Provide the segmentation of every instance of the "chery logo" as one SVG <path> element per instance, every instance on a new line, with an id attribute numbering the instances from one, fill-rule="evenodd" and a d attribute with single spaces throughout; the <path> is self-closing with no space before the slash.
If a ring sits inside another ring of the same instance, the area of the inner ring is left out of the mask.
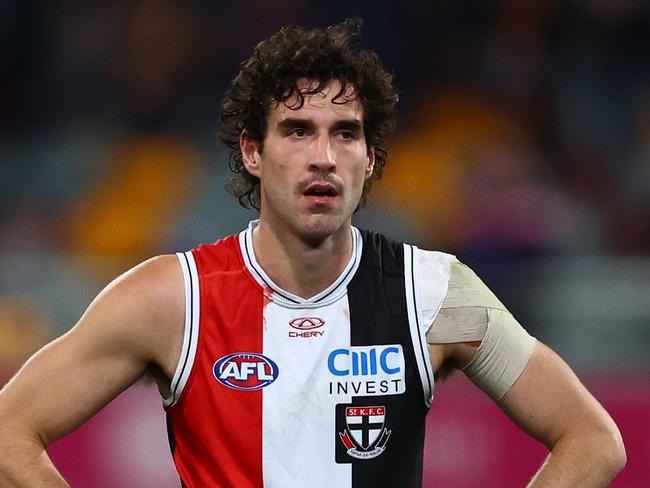
<path id="1" fill-rule="evenodd" d="M 326 324 L 323 319 L 316 317 L 300 317 L 290 321 L 289 324 L 292 328 L 297 329 L 297 331 L 289 331 L 288 336 L 294 338 L 302 338 L 319 337 L 323 335 L 324 331 L 313 330 L 321 327 Z"/>
<path id="2" fill-rule="evenodd" d="M 301 330 L 308 330 L 318 328 L 325 324 L 324 320 L 316 317 L 303 317 L 301 318 L 297 318 L 290 321 L 289 324 L 293 328 Z"/>

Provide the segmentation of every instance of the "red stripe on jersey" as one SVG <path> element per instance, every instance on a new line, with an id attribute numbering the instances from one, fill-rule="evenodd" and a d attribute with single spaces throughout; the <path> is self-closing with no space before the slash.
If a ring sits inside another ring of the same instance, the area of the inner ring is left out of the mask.
<path id="1" fill-rule="evenodd" d="M 193 369 L 177 404 L 168 409 L 175 441 L 174 460 L 183 483 L 188 487 L 224 486 L 249 487 L 263 487 L 262 463 L 262 390 L 242 391 L 227 387 L 215 378 L 213 367 L 219 359 L 234 353 L 244 352 L 262 354 L 263 342 L 262 318 L 263 294 L 246 269 L 239 249 L 238 236 L 231 236 L 212 245 L 204 245 L 193 251 L 198 270 L 200 286 L 200 329 L 196 357 Z"/>

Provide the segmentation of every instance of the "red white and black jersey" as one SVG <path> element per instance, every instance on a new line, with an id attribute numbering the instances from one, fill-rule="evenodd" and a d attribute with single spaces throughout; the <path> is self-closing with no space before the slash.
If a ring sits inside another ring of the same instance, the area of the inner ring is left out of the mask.
<path id="1" fill-rule="evenodd" d="M 183 487 L 337 487 L 421 487 L 425 419 L 433 394 L 433 381 L 425 334 L 446 295 L 451 255 L 420 251 L 413 246 L 397 243 L 377 234 L 352 228 L 354 253 L 336 282 L 311 299 L 303 299 L 276 287 L 256 261 L 252 245 L 254 222 L 244 232 L 178 255 L 185 278 L 186 320 L 182 352 L 172 383 L 172 395 L 165 400 L 170 444 Z"/>

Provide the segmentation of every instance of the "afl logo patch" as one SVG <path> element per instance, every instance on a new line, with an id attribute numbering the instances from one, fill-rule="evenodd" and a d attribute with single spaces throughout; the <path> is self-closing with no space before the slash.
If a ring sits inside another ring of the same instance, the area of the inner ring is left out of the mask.
<path id="1" fill-rule="evenodd" d="M 223 385 L 233 389 L 247 391 L 261 389 L 271 384 L 277 379 L 279 372 L 277 364 L 269 358 L 261 354 L 245 352 L 238 352 L 222 357 L 214 363 L 213 370 L 214 377 Z"/>
<path id="2" fill-rule="evenodd" d="M 302 318 L 297 318 L 290 321 L 289 324 L 292 328 L 300 330 L 308 330 L 315 329 L 321 327 L 325 324 L 324 320 L 317 317 L 300 317 Z"/>

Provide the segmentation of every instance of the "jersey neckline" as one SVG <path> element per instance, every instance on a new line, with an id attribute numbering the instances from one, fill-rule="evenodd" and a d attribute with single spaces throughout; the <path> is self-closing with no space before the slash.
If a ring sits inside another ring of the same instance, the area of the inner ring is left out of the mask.
<path id="1" fill-rule="evenodd" d="M 341 273 L 334 282 L 322 291 L 307 299 L 300 297 L 283 289 L 273 282 L 257 261 L 254 253 L 252 232 L 259 223 L 259 220 L 254 220 L 249 223 L 248 227 L 239 234 L 239 244 L 244 263 L 251 275 L 264 291 L 265 296 L 273 302 L 288 308 L 313 308 L 322 307 L 335 302 L 347 294 L 347 286 L 355 274 L 360 264 L 363 242 L 360 231 L 352 225 L 352 255 L 349 261 Z"/>

